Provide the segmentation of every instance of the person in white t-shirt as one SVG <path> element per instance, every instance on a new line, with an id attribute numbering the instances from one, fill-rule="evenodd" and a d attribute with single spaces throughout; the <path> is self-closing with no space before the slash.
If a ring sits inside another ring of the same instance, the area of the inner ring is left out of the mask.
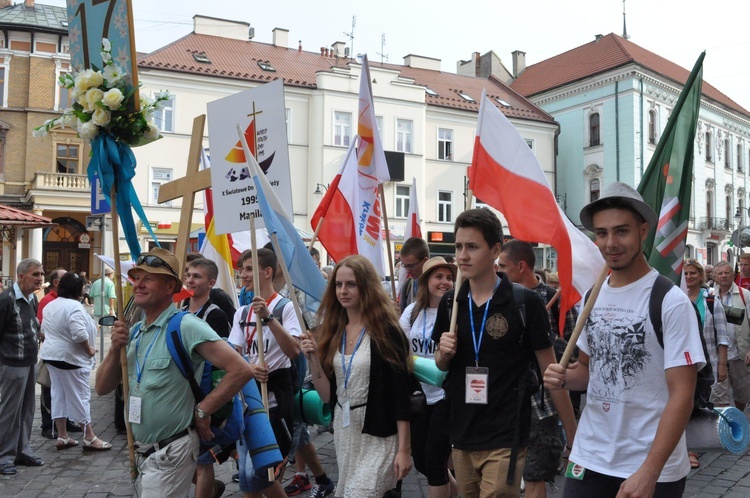
<path id="1" fill-rule="evenodd" d="M 692 411 L 697 372 L 705 363 L 696 313 L 686 294 L 676 285 L 668 291 L 662 303 L 663 347 L 659 344 L 649 316 L 650 293 L 659 273 L 648 264 L 641 247 L 658 218 L 655 213 L 632 187 L 616 181 L 608 186 L 600 199 L 585 206 L 581 212 L 581 224 L 595 234 L 595 241 L 611 271 L 601 290 L 577 344 L 580 350 L 579 360 L 565 370 L 558 364 L 549 365 L 544 376 L 544 384 L 549 389 L 587 390 L 587 403 L 581 418 L 567 470 L 564 497 L 677 497 L 682 496 L 690 467 L 684 432 Z"/>
<path id="2" fill-rule="evenodd" d="M 293 395 L 291 361 L 300 354 L 299 337 L 301 333 L 300 325 L 291 302 L 285 304 L 279 317 L 275 316 L 274 311 L 282 297 L 274 290 L 273 281 L 277 267 L 277 258 L 272 250 L 261 248 L 258 252 L 259 295 L 255 295 L 251 304 L 240 308 L 235 314 L 228 341 L 248 359 L 255 369 L 255 378 L 260 382 L 268 382 L 269 414 L 272 428 L 283 457 L 289 452 L 293 430 Z M 269 485 L 267 477 L 255 475 L 252 471 L 247 446 L 237 445 L 240 461 L 240 490 L 248 496 L 286 497 L 278 480 Z M 244 251 L 238 260 L 243 284 L 248 291 L 253 289 L 253 267 L 251 250 Z M 256 315 L 262 319 L 265 366 L 259 363 L 256 321 Z"/>

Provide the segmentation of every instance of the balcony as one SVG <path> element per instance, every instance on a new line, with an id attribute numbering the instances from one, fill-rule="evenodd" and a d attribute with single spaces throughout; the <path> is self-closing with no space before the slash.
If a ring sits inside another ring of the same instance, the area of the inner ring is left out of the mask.
<path id="1" fill-rule="evenodd" d="M 51 172 L 36 172 L 32 185 L 32 189 L 45 190 L 53 190 L 77 193 L 90 193 L 91 189 L 87 175 L 72 174 Z"/>
<path id="2" fill-rule="evenodd" d="M 698 228 L 701 230 L 709 230 L 723 232 L 730 232 L 732 228 L 730 220 L 726 218 L 710 217 L 703 217 L 699 219 Z"/>

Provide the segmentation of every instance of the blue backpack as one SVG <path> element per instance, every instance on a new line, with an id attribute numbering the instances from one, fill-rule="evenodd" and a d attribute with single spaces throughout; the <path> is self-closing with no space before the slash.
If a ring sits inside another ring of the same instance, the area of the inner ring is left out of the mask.
<path id="1" fill-rule="evenodd" d="M 167 326 L 166 343 L 171 356 L 181 373 L 189 382 L 196 404 L 201 402 L 209 392 L 213 390 L 224 375 L 226 371 L 215 368 L 209 361 L 205 362 L 200 384 L 196 381 L 192 363 L 183 345 L 181 331 L 181 321 L 188 311 L 179 311 L 170 318 Z M 211 430 L 215 436 L 211 441 L 201 441 L 201 445 L 211 447 L 218 445 L 223 446 L 236 442 L 241 436 L 244 422 L 243 418 L 244 404 L 239 392 L 238 392 L 230 401 L 211 415 Z M 141 327 L 139 323 L 132 333 L 133 337 Z"/>

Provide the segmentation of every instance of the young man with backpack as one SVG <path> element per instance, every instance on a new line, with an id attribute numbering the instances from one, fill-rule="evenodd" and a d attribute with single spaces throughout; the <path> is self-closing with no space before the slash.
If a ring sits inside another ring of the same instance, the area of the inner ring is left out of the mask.
<path id="1" fill-rule="evenodd" d="M 182 310 L 189 312 L 206 322 L 219 336 L 226 339 L 229 335 L 230 327 L 229 319 L 223 310 L 211 301 L 210 294 L 218 276 L 218 268 L 215 262 L 204 258 L 194 258 L 187 263 L 184 275 L 184 285 L 194 293 L 192 297 L 185 300 Z M 223 482 L 215 479 L 214 462 L 221 464 L 226 461 L 234 447 L 234 443 L 230 443 L 217 452 L 211 450 L 212 445 L 207 448 L 201 447 L 201 454 L 198 459 L 195 483 L 195 498 L 218 498 L 223 494 L 225 487 Z"/>
<path id="2" fill-rule="evenodd" d="M 666 280 L 650 267 L 642 251 L 642 244 L 659 219 L 634 188 L 616 181 L 606 187 L 601 198 L 585 206 L 580 215 L 582 225 L 595 234 L 595 242 L 612 272 L 603 285 L 577 344 L 580 350 L 578 361 L 564 369 L 558 364 L 548 366 L 543 382 L 548 389 L 587 390 L 587 403 L 581 417 L 567 470 L 564 497 L 596 496 L 600 497 L 631 496 L 682 497 L 690 467 L 684 432 L 693 408 L 697 371 L 706 363 L 695 309 L 684 292 L 669 282 L 661 302 L 652 307 L 651 293 Z M 662 310 L 656 318 L 650 313 L 653 308 Z"/>
<path id="3" fill-rule="evenodd" d="M 532 291 L 512 283 L 505 274 L 492 271 L 502 246 L 502 227 L 496 215 L 487 208 L 463 211 L 457 218 L 455 224 L 456 261 L 462 271 L 463 285 L 455 293 L 458 309 L 456 330 L 450 330 L 450 316 L 455 292 L 449 291 L 444 295 L 439 306 L 432 338 L 438 345 L 434 358 L 439 369 L 449 372 L 446 389 L 451 418 L 450 433 L 457 486 L 463 498 L 475 498 L 479 496 L 519 496 L 531 418 L 530 395 L 539 388 L 531 385 L 538 367 L 545 368 L 555 360 L 549 337 L 549 320 L 542 300 Z"/>
<path id="4" fill-rule="evenodd" d="M 168 330 L 173 323 L 172 318 L 180 313 L 172 302 L 173 295 L 182 288 L 177 257 L 162 248 L 154 248 L 139 257 L 128 275 L 134 282 L 134 303 L 144 311 L 145 319 L 129 330 L 124 322 L 116 321 L 112 331 L 111 347 L 96 372 L 96 391 L 100 396 L 113 391 L 121 381 L 120 352 L 125 347 L 128 354 L 129 392 L 126 409 L 136 443 L 136 461 L 140 475 L 140 497 L 151 498 L 187 496 L 196 467 L 200 440 L 211 440 L 214 436 L 211 429 L 212 415 L 231 400 L 253 376 L 253 369 L 203 321 L 189 314 L 182 316 L 179 322 L 180 343 L 192 371 L 201 378 L 206 360 L 226 373 L 216 387 L 197 403 L 191 384 L 185 378 L 168 347 Z"/>
<path id="5" fill-rule="evenodd" d="M 543 389 L 532 395 L 533 411 L 531 421 L 530 440 L 524 470 L 525 498 L 543 498 L 547 496 L 545 482 L 554 481 L 563 454 L 568 455 L 576 434 L 576 422 L 570 397 L 561 392 L 554 400 L 549 391 Z M 536 259 L 532 244 L 515 238 L 503 244 L 498 260 L 498 268 L 513 282 L 534 291 L 547 304 L 554 296 L 556 291 L 538 279 L 534 271 Z M 558 332 L 559 298 L 549 311 L 545 311 L 550 321 L 550 338 L 557 353 L 565 348 L 565 342 Z M 565 334 L 569 337 L 575 325 L 576 313 L 571 309 L 566 314 L 566 327 Z M 558 436 L 558 416 L 562 422 L 566 437 L 565 446 Z M 552 311 L 557 309 L 557 315 Z"/>
<path id="6" fill-rule="evenodd" d="M 299 337 L 301 330 L 293 305 L 289 300 L 280 296 L 274 289 L 273 282 L 278 267 L 277 258 L 273 251 L 263 248 L 257 250 L 259 280 L 257 284 L 259 294 L 254 296 L 251 304 L 237 309 L 228 341 L 247 358 L 254 367 L 256 380 L 268 383 L 269 416 L 275 437 L 283 458 L 289 453 L 294 425 L 294 397 L 291 363 L 300 353 Z M 246 472 L 250 463 L 246 446 L 237 449 L 240 454 L 240 489 L 248 497 L 286 497 L 278 480 L 270 484 L 266 477 Z M 243 284 L 248 292 L 254 288 L 252 253 L 247 249 L 238 259 Z M 265 366 L 259 363 L 256 323 L 256 316 L 261 319 L 263 327 Z"/>

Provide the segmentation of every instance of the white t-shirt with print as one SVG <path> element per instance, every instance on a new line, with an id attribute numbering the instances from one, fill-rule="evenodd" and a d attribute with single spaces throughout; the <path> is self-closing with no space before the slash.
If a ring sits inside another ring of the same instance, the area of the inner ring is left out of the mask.
<path id="1" fill-rule="evenodd" d="M 432 335 L 437 313 L 437 308 L 427 308 L 421 311 L 416 318 L 413 324 L 410 323 L 412 311 L 416 304 L 415 302 L 406 307 L 400 319 L 400 324 L 408 339 L 410 349 L 413 355 L 425 358 L 434 359 L 435 350 L 438 346 L 432 339 Z M 423 383 L 420 383 L 425 393 L 428 405 L 433 405 L 445 397 L 444 389 Z"/>
<path id="2" fill-rule="evenodd" d="M 570 460 L 596 472 L 626 479 L 639 469 L 652 446 L 660 419 L 668 400 L 668 392 L 665 374 L 666 369 L 694 364 L 700 369 L 705 363 L 696 314 L 686 294 L 677 285 L 667 293 L 662 304 L 663 348 L 659 345 L 648 314 L 650 293 L 658 274 L 654 269 L 637 281 L 622 287 L 611 288 L 608 281 L 604 283 L 577 346 L 590 357 L 586 406 L 580 420 Z M 659 482 L 673 482 L 686 476 L 690 469 L 684 432 L 678 444 L 666 463 L 659 478 Z"/>
<path id="3" fill-rule="evenodd" d="M 234 315 L 232 328 L 228 339 L 231 345 L 242 347 L 242 354 L 248 358 L 251 364 L 259 364 L 257 339 L 253 341 L 252 348 L 248 349 L 248 339 L 256 335 L 256 318 L 251 305 L 247 305 L 239 308 Z M 291 368 L 291 361 L 283 352 L 268 325 L 262 327 L 263 332 L 265 361 L 269 372 L 284 368 Z M 283 308 L 282 326 L 292 337 L 299 337 L 302 332 L 292 303 L 288 302 Z M 272 314 L 277 304 L 283 297 L 277 294 L 267 306 Z M 246 327 L 241 327 L 240 323 L 245 308 L 249 308 Z M 276 406 L 274 393 L 269 392 L 269 407 Z"/>

